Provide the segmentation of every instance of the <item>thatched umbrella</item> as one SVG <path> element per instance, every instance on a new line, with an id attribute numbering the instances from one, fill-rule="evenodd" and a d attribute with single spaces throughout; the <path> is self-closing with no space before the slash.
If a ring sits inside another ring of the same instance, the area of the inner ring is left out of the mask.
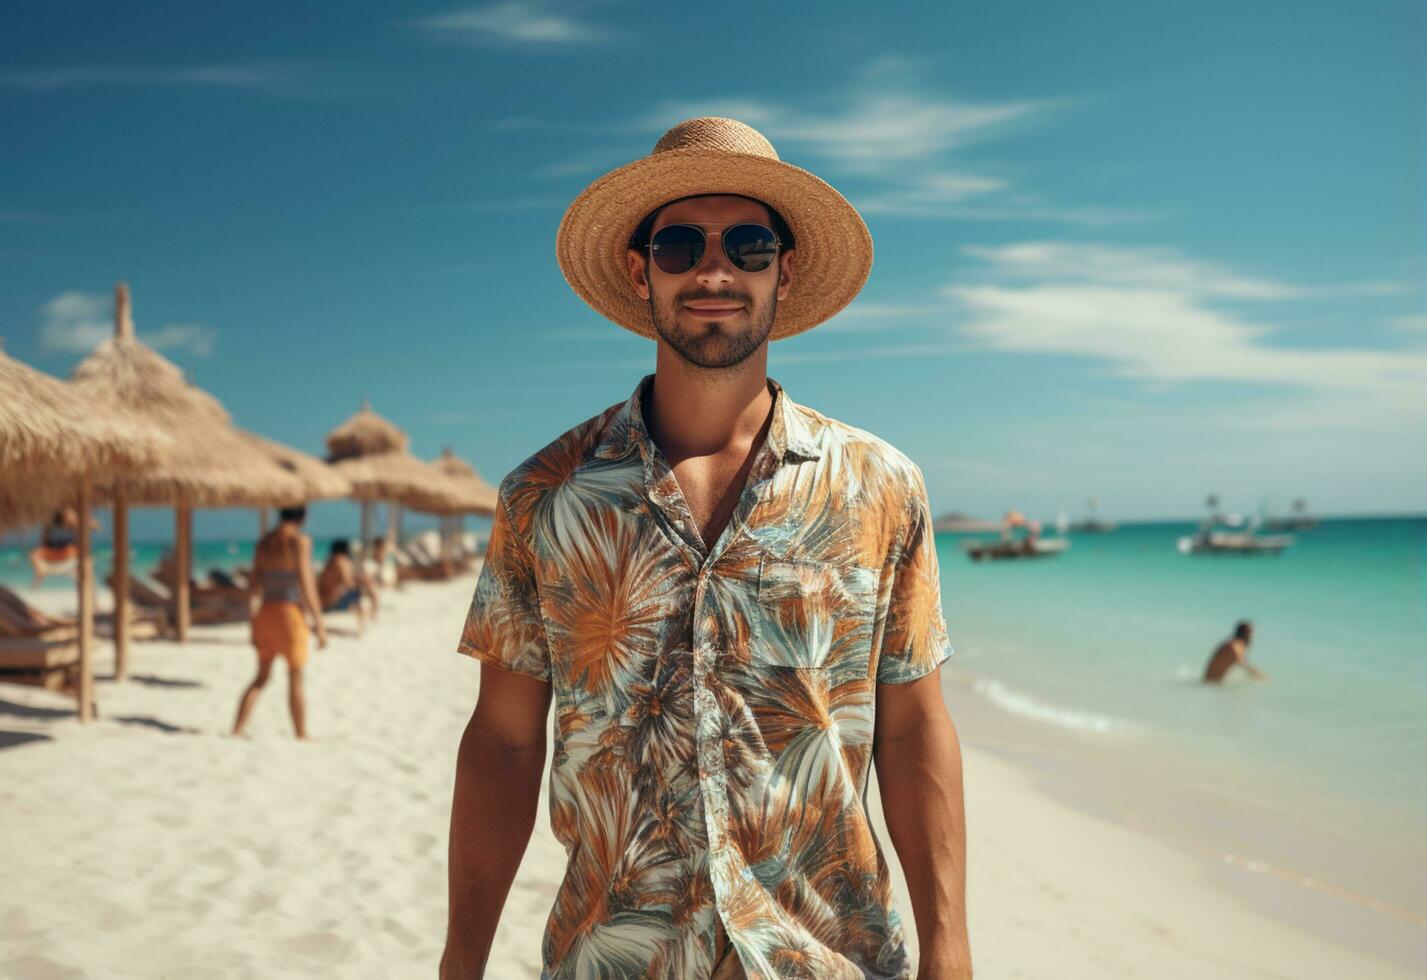
<path id="1" fill-rule="evenodd" d="M 279 466 L 290 473 L 302 482 L 304 489 L 304 499 L 308 501 L 346 497 L 353 491 L 350 481 L 334 468 L 318 458 L 252 432 L 239 429 L 239 434 L 255 448 L 266 454 Z M 260 510 L 260 533 L 266 533 L 268 508 L 263 506 Z"/>
<path id="2" fill-rule="evenodd" d="M 80 720 L 89 721 L 93 716 L 94 581 L 90 529 L 93 481 L 153 464 L 172 440 L 141 421 L 94 403 L 72 387 L 7 357 L 0 348 L 0 530 L 30 522 L 54 510 L 58 503 L 73 501 L 79 513 L 79 557 L 77 579 L 79 618 L 79 681 L 76 692 Z"/>
<path id="3" fill-rule="evenodd" d="M 454 454 L 449 445 L 438 458 L 432 461 L 431 465 L 448 477 L 460 490 L 462 498 L 460 508 L 442 514 L 442 532 L 443 546 L 449 550 L 454 542 L 462 542 L 464 527 L 463 518 L 465 514 L 494 515 L 497 502 L 498 490 L 483 479 L 471 464 Z"/>
<path id="4" fill-rule="evenodd" d="M 116 332 L 74 369 L 73 383 L 94 397 L 121 406 L 173 437 L 173 446 L 156 465 L 138 475 L 108 481 L 98 489 L 114 506 L 115 565 L 114 576 L 117 670 L 123 676 L 127 646 L 127 508 L 131 506 L 175 506 L 177 570 L 174 599 L 178 640 L 185 641 L 189 624 L 189 587 L 193 507 L 276 506 L 303 501 L 303 483 L 240 435 L 218 400 L 187 382 L 179 368 L 135 338 L 127 284 L 116 285 Z"/>
<path id="5" fill-rule="evenodd" d="M 440 471 L 410 454 L 408 436 L 395 425 L 376 413 L 364 402 L 360 410 L 329 433 L 326 441 L 329 452 L 328 460 L 352 485 L 352 497 L 361 502 L 361 530 L 364 555 L 370 553 L 373 502 L 384 501 L 388 503 L 389 534 L 392 546 L 399 544 L 400 507 L 404 504 L 423 511 L 456 505 L 460 498 L 459 489 Z"/>

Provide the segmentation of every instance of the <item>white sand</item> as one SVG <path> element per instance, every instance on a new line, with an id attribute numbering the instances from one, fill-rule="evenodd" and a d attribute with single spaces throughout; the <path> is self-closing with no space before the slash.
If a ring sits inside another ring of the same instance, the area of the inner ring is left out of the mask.
<path id="1" fill-rule="evenodd" d="M 228 737 L 238 696 L 255 668 L 244 626 L 204 629 L 186 646 L 138 643 L 128 684 L 99 683 L 101 720 L 87 727 L 74 721 L 69 700 L 34 688 L 0 685 L 0 978 L 433 977 L 445 929 L 445 853 L 455 749 L 475 698 L 479 665 L 452 652 L 474 579 L 444 585 L 414 584 L 392 598 L 382 619 L 360 639 L 340 634 L 308 667 L 309 744 L 292 739 L 281 667 L 258 704 L 248 741 Z M 965 747 L 971 936 L 978 977 L 1313 978 L 1407 977 L 1408 973 L 1266 919 L 1208 882 L 1194 859 L 1128 830 L 1081 814 L 1037 791 L 1026 773 L 983 751 Z M 563 853 L 548 831 L 543 803 L 537 829 L 506 908 L 488 977 L 536 977 L 543 922 L 563 871 Z M 350 632 L 351 616 L 338 615 L 328 624 Z M 51 609 L 65 597 L 46 592 L 40 598 Z M 101 679 L 110 672 L 107 652 L 99 659 Z"/>

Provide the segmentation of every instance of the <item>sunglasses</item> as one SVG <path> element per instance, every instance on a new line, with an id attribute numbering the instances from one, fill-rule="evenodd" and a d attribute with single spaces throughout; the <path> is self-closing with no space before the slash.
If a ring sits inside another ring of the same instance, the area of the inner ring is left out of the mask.
<path id="1" fill-rule="evenodd" d="M 704 256 L 708 235 L 700 226 L 686 224 L 672 224 L 664 227 L 654 234 L 647 246 L 654 262 L 662 272 L 671 275 L 684 274 L 696 267 Z M 742 223 L 725 228 L 720 234 L 723 250 L 732 265 L 743 272 L 754 273 L 766 270 L 774 261 L 781 242 L 771 228 L 755 223 Z"/>

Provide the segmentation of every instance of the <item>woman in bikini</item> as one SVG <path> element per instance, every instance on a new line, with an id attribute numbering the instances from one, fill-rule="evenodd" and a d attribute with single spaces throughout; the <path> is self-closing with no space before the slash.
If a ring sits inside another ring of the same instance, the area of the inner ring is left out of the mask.
<path id="1" fill-rule="evenodd" d="M 251 600 L 262 600 L 252 618 L 252 638 L 259 660 L 257 675 L 241 697 L 233 734 L 241 735 L 260 692 L 269 678 L 273 662 L 279 654 L 287 659 L 289 679 L 289 703 L 297 738 L 306 739 L 302 675 L 308 652 L 308 628 L 306 617 L 310 614 L 319 649 L 325 647 L 327 638 L 318 599 L 311 559 L 311 539 L 300 530 L 305 517 L 305 507 L 294 507 L 281 510 L 279 525 L 260 539 L 255 550 L 251 587 Z"/>

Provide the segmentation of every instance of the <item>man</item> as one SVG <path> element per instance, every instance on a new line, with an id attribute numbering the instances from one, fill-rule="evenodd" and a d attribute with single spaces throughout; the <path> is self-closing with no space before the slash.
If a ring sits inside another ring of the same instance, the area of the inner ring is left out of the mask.
<path id="1" fill-rule="evenodd" d="M 378 600 L 368 578 L 359 573 L 351 557 L 350 542 L 343 537 L 331 541 L 327 560 L 317 579 L 317 590 L 323 612 L 355 611 L 359 633 L 364 628 L 366 619 L 364 604 L 369 603 L 371 608 L 371 618 L 375 621 L 378 609 Z"/>
<path id="2" fill-rule="evenodd" d="M 1247 655 L 1252 636 L 1252 624 L 1248 621 L 1240 621 L 1236 626 L 1233 636 L 1221 643 L 1213 653 L 1206 667 L 1203 679 L 1205 683 L 1220 683 L 1230 669 L 1236 665 L 1240 666 L 1258 680 L 1267 680 L 1267 675 L 1248 662 Z"/>
<path id="3" fill-rule="evenodd" d="M 547 710 L 555 702 L 550 821 L 570 860 L 541 944 L 544 977 L 911 977 L 884 856 L 871 831 L 864 799 L 871 761 L 876 761 L 886 819 L 910 889 L 925 979 L 971 977 L 965 914 L 965 843 L 959 743 L 939 690 L 939 665 L 951 652 L 943 619 L 930 509 L 920 469 L 885 441 L 797 404 L 766 373 L 767 344 L 824 322 L 854 297 L 871 269 L 871 240 L 859 215 L 834 189 L 780 160 L 761 134 L 730 119 L 692 119 L 668 131 L 649 156 L 599 178 L 568 208 L 556 241 L 561 268 L 577 293 L 611 321 L 658 342 L 655 368 L 628 397 L 554 440 L 503 479 L 487 552 L 458 649 L 482 661 L 479 699 L 459 748 L 450 840 L 450 921 L 442 977 L 480 977 L 501 909 L 533 826 L 543 767 Z"/>

